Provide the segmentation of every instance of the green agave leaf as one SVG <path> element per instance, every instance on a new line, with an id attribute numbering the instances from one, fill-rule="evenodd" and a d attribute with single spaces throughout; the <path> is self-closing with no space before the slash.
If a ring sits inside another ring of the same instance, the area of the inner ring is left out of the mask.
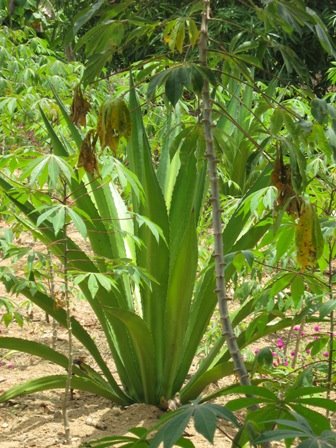
<path id="1" fill-rule="evenodd" d="M 111 388 L 118 397 L 117 403 L 124 404 L 129 404 L 130 399 L 119 387 L 110 371 L 101 355 L 95 343 L 89 334 L 80 324 L 76 319 L 72 318 L 72 328 L 73 334 L 86 348 L 95 360 L 105 376 Z M 33 293 L 28 287 L 26 287 L 20 291 L 24 295 L 48 314 L 51 316 L 64 327 L 66 327 L 66 312 L 61 308 L 54 307 L 54 301 L 48 296 L 39 291 Z M 11 290 L 15 284 L 15 279 L 5 278 L 3 276 L 2 281 L 8 290 Z"/>
<path id="2" fill-rule="evenodd" d="M 190 311 L 189 322 L 183 343 L 183 347 L 184 359 L 177 374 L 176 379 L 176 384 L 182 384 L 185 379 L 195 355 L 198 346 L 205 332 L 216 305 L 217 303 L 217 298 L 215 292 L 215 280 L 213 267 L 206 270 L 198 281 Z M 204 370 L 199 369 L 198 374 L 203 373 L 209 367 L 203 364 Z M 186 385 L 184 390 L 188 390 L 188 385 Z M 183 403 L 190 400 L 183 399 Z"/>
<path id="3" fill-rule="evenodd" d="M 29 381 L 11 388 L 7 391 L 0 395 L 0 403 L 17 397 L 18 396 L 26 395 L 42 391 L 53 389 L 64 389 L 66 382 L 66 375 L 53 375 L 51 376 L 47 376 Z M 71 388 L 89 392 L 106 398 L 118 402 L 118 397 L 112 392 L 98 385 L 88 378 L 73 376 L 71 380 Z"/>
<path id="4" fill-rule="evenodd" d="M 68 358 L 62 354 L 41 343 L 24 339 L 11 337 L 0 337 L 0 348 L 3 348 L 28 353 L 30 354 L 52 362 L 61 366 L 67 370 L 68 366 Z M 100 386 L 111 392 L 111 386 L 105 381 L 103 377 L 93 369 L 84 363 L 83 363 L 80 368 L 73 364 L 73 370 L 74 374 L 81 376 L 89 375 L 92 380 Z"/>
<path id="5" fill-rule="evenodd" d="M 129 334 L 132 341 L 133 351 L 136 356 L 136 360 L 140 368 L 130 372 L 130 377 L 138 377 L 140 370 L 140 374 L 142 385 L 141 390 L 138 390 L 139 394 L 143 393 L 144 400 L 148 403 L 155 403 L 156 381 L 157 381 L 156 370 L 156 363 L 153 339 L 151 334 L 145 322 L 137 315 L 129 311 L 116 308 L 109 308 L 105 310 L 112 320 L 116 319 L 123 323 L 128 331 Z"/>
<path id="6" fill-rule="evenodd" d="M 15 350 L 31 354 L 52 362 L 61 366 L 67 369 L 68 365 L 68 358 L 62 354 L 58 352 L 43 344 L 37 342 L 31 341 L 25 339 L 12 337 L 0 337 L 0 348 L 3 348 L 11 350 Z"/>
<path id="7" fill-rule="evenodd" d="M 99 0 L 94 3 L 94 4 L 89 6 L 80 11 L 74 18 L 74 24 L 71 30 L 71 34 L 72 38 L 76 35 L 80 28 L 88 22 L 99 10 L 104 4 L 104 0 Z"/>
<path id="8" fill-rule="evenodd" d="M 152 157 L 142 118 L 140 106 L 135 91 L 131 77 L 129 104 L 132 122 L 132 132 L 127 149 L 127 154 L 129 162 L 129 167 L 137 176 L 144 190 L 144 201 L 140 203 L 134 197 L 134 212 L 144 216 L 161 228 L 164 238 L 157 242 L 149 229 L 144 226 L 135 229 L 135 233 L 143 242 L 143 247 L 136 248 L 137 266 L 145 269 L 148 274 L 156 280 L 157 284 L 153 283 L 151 289 L 141 286 L 141 297 L 143 317 L 152 334 L 155 348 L 158 378 L 162 377 L 164 358 L 164 343 L 165 339 L 164 326 L 165 305 L 169 267 L 169 254 L 167 244 L 169 245 L 169 226 L 166 206 L 162 191 L 152 165 Z"/>
<path id="9" fill-rule="evenodd" d="M 165 355 L 165 366 L 164 371 L 167 378 L 167 383 L 164 382 L 164 389 L 162 393 L 166 398 L 170 398 L 181 387 L 184 377 L 178 384 L 176 376 L 186 362 L 183 342 L 188 331 L 188 327 L 192 295 L 194 290 L 198 257 L 197 248 L 197 242 L 196 225 L 193 207 L 194 201 L 195 187 L 197 183 L 197 175 L 196 160 L 193 154 L 188 154 L 181 162 L 181 166 L 173 193 L 169 217 L 170 231 L 170 266 L 166 304 L 165 325 L 166 340 Z"/>
<path id="10" fill-rule="evenodd" d="M 129 432 L 135 435 L 137 437 L 129 436 L 124 436 L 120 435 L 114 436 L 110 436 L 84 443 L 80 447 L 87 448 L 107 448 L 111 446 L 117 445 L 121 447 L 127 447 L 142 448 L 150 446 L 148 440 L 143 440 L 146 438 L 149 431 L 145 428 L 140 427 L 136 427 L 129 430 Z M 118 444 L 125 442 L 122 446 Z"/>
<path id="11" fill-rule="evenodd" d="M 118 436 L 110 436 L 88 442 L 86 442 L 80 445 L 81 448 L 108 448 L 115 445 L 119 445 L 121 447 L 124 447 L 128 445 L 120 445 L 119 444 L 124 442 L 127 443 L 132 442 L 134 447 L 134 444 L 136 440 L 136 439 L 132 437 L 126 436 L 122 436 L 116 435 Z"/>
<path id="12" fill-rule="evenodd" d="M 168 374 L 167 389 L 163 391 L 166 397 L 170 397 L 174 392 L 172 388 L 176 379 L 176 374 L 184 362 L 183 342 L 185 337 L 192 295 L 196 276 L 197 262 L 197 241 L 195 224 L 193 216 L 189 220 L 190 225 L 187 227 L 184 240 L 177 254 L 171 252 L 171 269 L 169 278 L 167 298 L 165 327 L 166 333 L 165 362 L 165 372 Z"/>
<path id="13" fill-rule="evenodd" d="M 119 222 L 119 218 L 124 218 L 124 216 L 120 217 L 113 198 L 113 193 L 111 187 L 99 179 L 89 176 L 89 181 L 90 189 L 95 199 L 98 209 L 94 204 L 86 187 L 83 182 L 79 183 L 73 179 L 71 183 L 71 189 L 78 208 L 91 218 L 91 223 L 88 219 L 84 221 L 92 247 L 96 255 L 102 257 L 109 259 L 126 257 L 126 253 Z M 79 150 L 83 141 L 79 131 L 72 122 L 64 106 L 53 87 L 52 88 L 53 92 L 72 136 Z M 131 302 L 130 295 L 129 286 L 123 278 L 123 293 L 118 297 L 125 297 L 129 307 Z M 51 133 L 53 139 L 59 141 L 50 124 L 47 128 Z M 77 223 L 83 232 L 85 228 L 79 223 Z M 113 231 L 111 231 L 111 223 L 113 223 Z M 100 262 L 102 269 L 105 264 Z M 59 149 L 59 144 L 55 146 Z"/>
<path id="14" fill-rule="evenodd" d="M 232 362 L 227 362 L 216 366 L 211 369 L 204 372 L 199 376 L 192 377 L 191 381 L 189 381 L 187 385 L 181 389 L 180 394 L 180 398 L 183 403 L 185 403 L 198 397 L 207 386 L 212 383 L 216 381 L 220 378 L 233 374 L 233 366 Z"/>
<path id="15" fill-rule="evenodd" d="M 65 157 L 68 155 L 67 151 L 57 136 L 49 121 L 43 111 L 40 107 L 40 112 L 44 123 L 49 135 L 54 150 L 57 155 Z"/>

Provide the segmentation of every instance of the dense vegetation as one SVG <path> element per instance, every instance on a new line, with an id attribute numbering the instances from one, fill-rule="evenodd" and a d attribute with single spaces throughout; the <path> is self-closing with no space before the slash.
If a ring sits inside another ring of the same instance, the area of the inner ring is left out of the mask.
<path id="1" fill-rule="evenodd" d="M 159 446 L 193 446 L 182 434 L 190 419 L 209 441 L 213 440 L 217 418 L 227 419 L 237 430 L 233 446 L 266 445 L 273 440 L 284 440 L 287 446 L 334 447 L 336 438 L 332 423 L 335 406 L 335 311 L 336 195 L 335 21 L 332 2 L 290 0 L 211 2 L 212 16 L 208 17 L 209 1 L 43 1 L 1 2 L 0 97 L 2 231 L 0 243 L 2 257 L 9 262 L 0 269 L 1 279 L 10 295 L 0 298 L 3 324 L 25 324 L 22 308 L 15 295 L 20 293 L 68 330 L 69 345 L 66 355 L 47 345 L 18 338 L 0 337 L 0 354 L 9 349 L 33 354 L 66 368 L 68 374 L 43 377 L 14 387 L 0 395 L 0 403 L 25 393 L 65 387 L 64 416 L 66 440 L 71 436 L 66 412 L 70 388 L 85 390 L 108 398 L 121 405 L 144 401 L 169 411 L 155 429 L 135 430 L 133 438 L 112 437 L 89 446 Z M 89 331 L 71 315 L 71 306 L 80 296 L 89 302 L 103 332 L 118 373 L 116 379 Z M 87 364 L 73 359 L 72 338 L 76 338 L 93 360 Z M 237 384 L 206 394 L 208 385 L 235 373 Z M 19 246 L 16 236 L 24 231 L 42 244 L 45 250 Z M 27 261 L 21 275 L 10 266 L 19 259 Z M 217 397 L 225 397 L 225 407 L 212 402 Z M 189 371 L 196 358 L 197 371 Z M 56 295 L 54 283 L 62 283 Z"/>

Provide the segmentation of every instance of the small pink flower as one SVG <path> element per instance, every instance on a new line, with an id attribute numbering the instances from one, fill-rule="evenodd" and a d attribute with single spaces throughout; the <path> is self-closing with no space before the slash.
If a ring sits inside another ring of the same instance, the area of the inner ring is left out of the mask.
<path id="1" fill-rule="evenodd" d="M 314 331 L 317 332 L 321 331 L 320 330 L 320 326 L 319 325 L 315 325 L 314 327 Z"/>
<path id="2" fill-rule="evenodd" d="M 8 369 L 13 369 L 15 367 L 13 363 L 8 363 L 7 366 Z"/>
<path id="3" fill-rule="evenodd" d="M 277 356 L 277 352 L 273 351 L 272 354 L 273 357 L 276 357 Z"/>
<path id="4" fill-rule="evenodd" d="M 300 326 L 296 325 L 298 326 L 294 326 L 293 329 L 295 331 L 300 331 Z"/>
<path id="5" fill-rule="evenodd" d="M 278 344 L 276 344 L 279 349 L 281 349 L 285 347 L 285 345 L 284 341 L 280 338 L 278 338 L 277 343 Z"/>
<path id="6" fill-rule="evenodd" d="M 303 330 L 301 333 L 301 336 L 304 336 L 305 334 L 305 332 Z"/>
<path id="7" fill-rule="evenodd" d="M 295 351 L 293 351 L 289 354 L 293 357 L 295 356 Z"/>
<path id="8" fill-rule="evenodd" d="M 289 364 L 287 360 L 284 360 L 283 365 L 284 366 L 288 366 Z"/>
<path id="9" fill-rule="evenodd" d="M 260 349 L 258 348 L 254 350 L 254 353 L 257 355 L 260 351 Z"/>
<path id="10" fill-rule="evenodd" d="M 329 352 L 324 352 L 323 355 L 325 357 L 329 357 Z"/>
<path id="11" fill-rule="evenodd" d="M 306 349 L 306 353 L 309 354 L 311 353 L 311 350 L 310 349 Z"/>
<path id="12" fill-rule="evenodd" d="M 313 338 L 315 340 L 319 339 L 319 337 L 315 335 Z"/>

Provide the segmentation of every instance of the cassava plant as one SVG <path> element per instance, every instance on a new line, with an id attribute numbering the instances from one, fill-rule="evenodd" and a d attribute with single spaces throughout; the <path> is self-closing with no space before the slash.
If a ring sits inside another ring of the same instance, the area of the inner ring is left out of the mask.
<path id="1" fill-rule="evenodd" d="M 230 318 L 226 290 L 224 268 L 225 270 L 222 231 L 222 224 L 219 185 L 219 180 L 217 170 L 217 163 L 213 133 L 212 109 L 209 86 L 209 80 L 204 81 L 202 93 L 202 110 L 204 127 L 205 145 L 206 147 L 205 154 L 208 164 L 208 173 L 211 189 L 212 223 L 214 238 L 214 250 L 216 281 L 216 291 L 222 327 L 222 332 L 227 344 L 233 363 L 235 372 L 239 377 L 241 384 L 246 385 L 250 384 L 249 376 L 240 351 Z M 199 46 L 200 56 L 200 61 L 203 67 L 207 68 L 207 52 L 208 30 L 208 24 L 210 16 L 210 0 L 204 0 L 204 5 Z"/>

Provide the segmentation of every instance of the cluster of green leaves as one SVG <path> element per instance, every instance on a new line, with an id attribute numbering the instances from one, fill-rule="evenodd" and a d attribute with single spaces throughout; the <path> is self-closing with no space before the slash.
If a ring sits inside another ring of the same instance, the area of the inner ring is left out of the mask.
<path id="1" fill-rule="evenodd" d="M 315 407 L 335 412 L 336 406 L 332 401 L 319 397 L 322 389 L 311 387 L 289 389 L 280 397 L 276 395 L 267 388 L 259 386 L 238 386 L 226 388 L 214 395 L 247 394 L 246 398 L 235 398 L 228 401 L 225 406 L 198 401 L 182 406 L 173 412 L 164 415 L 156 425 L 150 429 L 140 428 L 135 428 L 130 431 L 133 435 L 127 436 L 110 436 L 97 440 L 84 443 L 82 447 L 101 448 L 116 445 L 126 447 L 147 447 L 154 448 L 161 446 L 168 448 L 179 446 L 184 448 L 195 447 L 191 439 L 183 436 L 184 432 L 189 424 L 193 421 L 196 431 L 213 444 L 216 427 L 223 419 L 237 430 L 236 435 L 232 440 L 232 446 L 254 446 L 276 440 L 284 441 L 288 447 L 295 441 L 300 448 L 314 447 L 332 448 L 336 440 L 336 433 L 331 429 L 329 420 L 323 415 L 315 410 L 310 410 L 309 405 L 314 403 Z M 242 424 L 236 417 L 233 411 L 241 410 L 256 404 L 261 405 L 259 409 L 248 412 Z"/>
<path id="2" fill-rule="evenodd" d="M 80 63 L 67 64 L 60 55 L 51 50 L 46 40 L 36 36 L 35 32 L 30 28 L 15 30 L 3 26 L 0 33 L 1 48 L 0 53 L 1 72 L 0 81 L 0 130 L 3 137 L 1 143 L 3 152 L 8 152 L 14 149 L 23 148 L 34 149 L 38 146 L 43 147 L 42 138 L 43 133 L 39 124 L 40 116 L 39 107 L 43 107 L 49 119 L 56 123 L 59 119 L 57 107 L 50 86 L 54 86 L 62 97 L 76 84 L 81 71 Z"/>

